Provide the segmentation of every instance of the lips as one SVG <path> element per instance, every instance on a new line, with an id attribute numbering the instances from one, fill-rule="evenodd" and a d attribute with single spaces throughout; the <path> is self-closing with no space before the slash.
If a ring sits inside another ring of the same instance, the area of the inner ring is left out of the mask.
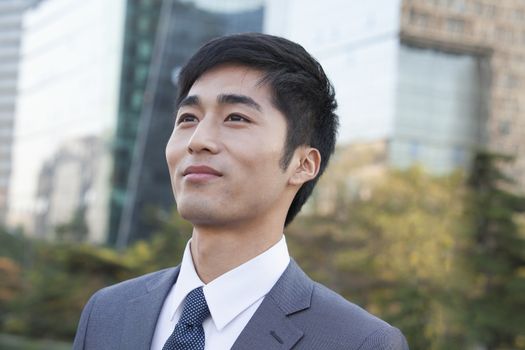
<path id="1" fill-rule="evenodd" d="M 199 174 L 205 175 L 222 176 L 222 173 L 221 173 L 215 169 L 207 166 L 188 166 L 183 173 L 183 176 L 192 175 L 201 175 Z"/>

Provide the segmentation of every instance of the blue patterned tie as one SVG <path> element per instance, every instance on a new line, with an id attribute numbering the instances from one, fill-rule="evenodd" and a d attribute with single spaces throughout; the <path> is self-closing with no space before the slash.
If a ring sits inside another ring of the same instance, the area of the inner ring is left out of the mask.
<path id="1" fill-rule="evenodd" d="M 181 317 L 174 330 L 164 345 L 162 350 L 204 350 L 205 344 L 205 338 L 202 323 L 210 314 L 210 312 L 204 296 L 202 287 L 199 287 L 190 292 L 187 296 Z"/>

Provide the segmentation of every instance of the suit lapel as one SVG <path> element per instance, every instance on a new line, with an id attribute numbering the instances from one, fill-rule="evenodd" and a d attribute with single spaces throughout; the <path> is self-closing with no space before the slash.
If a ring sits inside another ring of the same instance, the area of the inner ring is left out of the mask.
<path id="1" fill-rule="evenodd" d="M 297 312 L 309 308 L 313 289 L 313 283 L 304 273 L 292 259 L 289 265 L 283 274 L 272 289 L 267 295 L 232 347 L 232 350 L 251 349 L 262 349 L 266 350 L 279 349 L 290 349 L 302 338 L 304 333 L 301 329 L 297 328 L 293 321 L 287 316 Z"/>
<path id="2" fill-rule="evenodd" d="M 125 312 L 124 325 L 120 349 L 141 349 L 150 350 L 152 340 L 156 326 L 157 320 L 166 297 L 171 288 L 177 279 L 180 267 L 176 267 L 165 271 L 146 283 L 146 293 L 136 298 L 130 300 L 127 304 Z"/>

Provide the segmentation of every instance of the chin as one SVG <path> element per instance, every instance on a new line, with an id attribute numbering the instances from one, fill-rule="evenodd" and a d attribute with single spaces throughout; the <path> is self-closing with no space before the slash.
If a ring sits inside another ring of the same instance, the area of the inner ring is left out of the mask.
<path id="1" fill-rule="evenodd" d="M 218 221 L 217 212 L 208 205 L 203 205 L 203 201 L 199 203 L 191 203 L 195 205 L 191 205 L 190 203 L 183 203 L 177 206 L 177 210 L 181 216 L 181 217 L 190 222 L 194 225 L 205 224 L 210 224 L 214 222 Z"/>
<path id="2" fill-rule="evenodd" d="M 224 211 L 224 207 L 222 207 L 218 210 L 212 210 L 208 206 L 204 208 L 202 206 L 194 207 L 183 206 L 177 209 L 182 218 L 189 222 L 194 226 L 209 227 L 228 227 L 234 225 L 240 221 L 238 217 L 230 215 Z"/>

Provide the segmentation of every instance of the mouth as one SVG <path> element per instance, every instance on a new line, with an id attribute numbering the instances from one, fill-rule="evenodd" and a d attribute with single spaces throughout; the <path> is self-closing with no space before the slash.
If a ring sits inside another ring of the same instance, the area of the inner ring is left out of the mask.
<path id="1" fill-rule="evenodd" d="M 214 179 L 222 176 L 223 174 L 217 170 L 213 168 L 206 166 L 188 166 L 183 173 L 183 177 L 189 181 L 196 182 L 200 182 Z"/>

